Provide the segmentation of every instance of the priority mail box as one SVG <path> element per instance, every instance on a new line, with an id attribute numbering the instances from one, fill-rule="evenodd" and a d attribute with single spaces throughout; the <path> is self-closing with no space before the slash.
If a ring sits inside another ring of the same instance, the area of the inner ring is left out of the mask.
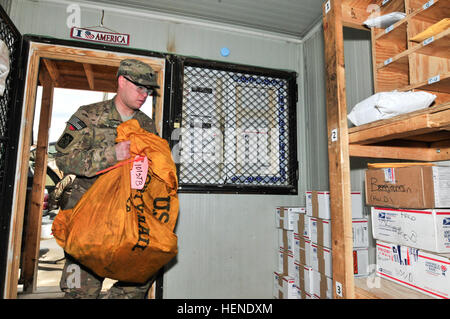
<path id="1" fill-rule="evenodd" d="M 278 229 L 278 234 L 279 248 L 281 248 L 287 250 L 292 253 L 294 249 L 294 232 L 292 231 L 287 230 L 283 229 Z"/>
<path id="2" fill-rule="evenodd" d="M 313 271 L 312 267 L 295 262 L 295 275 L 294 277 L 296 285 L 303 291 L 307 292 L 310 294 L 314 293 L 313 292 Z"/>
<path id="3" fill-rule="evenodd" d="M 353 258 L 354 276 L 357 277 L 361 277 L 368 276 L 369 274 L 369 255 L 368 248 L 354 248 L 353 251 Z"/>
<path id="4" fill-rule="evenodd" d="M 333 298 L 332 291 L 332 279 L 319 272 L 315 270 L 312 271 L 313 285 L 313 297 L 320 299 L 331 299 Z"/>
<path id="5" fill-rule="evenodd" d="M 380 240 L 399 244 L 435 252 L 445 253 L 450 252 L 450 209 L 430 209 L 418 210 L 372 207 L 372 227 L 373 237 Z"/>
<path id="6" fill-rule="evenodd" d="M 306 214 L 309 216 L 315 217 L 323 219 L 331 219 L 330 192 L 328 191 L 307 191 L 305 195 L 306 201 Z M 352 191 L 351 194 L 351 200 L 352 218 L 364 218 L 364 204 L 361 192 Z"/>
<path id="7" fill-rule="evenodd" d="M 278 228 L 282 228 L 288 230 L 293 230 L 294 228 L 294 224 L 297 222 L 298 216 L 296 215 L 301 214 L 305 214 L 307 210 L 303 207 L 299 207 L 295 206 L 292 207 L 282 206 L 281 207 L 277 207 L 276 212 L 276 227 Z"/>
<path id="8" fill-rule="evenodd" d="M 311 241 L 305 237 L 295 237 L 294 242 L 294 259 L 300 263 L 304 265 L 311 265 L 311 255 L 310 250 L 311 252 L 310 245 Z"/>
<path id="9" fill-rule="evenodd" d="M 313 217 L 310 217 L 310 235 L 311 242 L 320 245 L 324 247 L 331 248 L 332 242 L 332 233 L 331 229 L 332 225 L 331 221 Z M 368 219 L 352 219 L 352 227 L 353 243 L 353 247 L 369 247 Z"/>
<path id="10" fill-rule="evenodd" d="M 297 288 L 299 289 L 299 299 L 313 299 L 312 296 L 312 295 L 305 291 L 300 289 L 301 288 Z"/>
<path id="11" fill-rule="evenodd" d="M 293 274 L 294 264 L 294 260 L 293 253 L 283 249 L 279 249 L 278 256 L 278 266 L 277 271 L 283 274 L 284 275 L 289 275 Z"/>
<path id="12" fill-rule="evenodd" d="M 352 222 L 353 247 L 364 248 L 369 247 L 369 236 L 368 227 L 369 227 L 367 219 L 353 219 Z"/>
<path id="13" fill-rule="evenodd" d="M 310 235 L 311 242 L 320 245 L 324 247 L 331 248 L 332 239 L 331 236 L 331 221 L 313 217 L 311 217 L 310 220 L 310 228 L 309 226 L 311 237 Z"/>
<path id="14" fill-rule="evenodd" d="M 309 216 L 306 215 L 306 213 L 301 213 L 297 214 L 297 220 L 294 224 L 293 231 L 295 235 L 301 236 L 305 236 L 309 237 L 308 232 L 309 234 Z"/>
<path id="15" fill-rule="evenodd" d="M 450 166 L 414 166 L 383 168 L 373 168 L 367 169 L 365 173 L 366 201 L 367 205 L 375 206 L 399 208 L 413 208 L 417 209 L 438 208 L 446 208 L 450 207 Z"/>
<path id="16" fill-rule="evenodd" d="M 450 276 L 449 272 L 450 258 L 450 254 L 436 254 L 410 247 L 381 241 L 377 241 L 376 248 L 377 270 L 377 275 L 381 277 L 395 282 L 399 284 L 437 298 L 450 299 Z"/>
<path id="17" fill-rule="evenodd" d="M 283 277 L 282 273 L 275 271 L 273 274 L 273 297 L 275 298 L 279 298 L 280 293 L 279 293 L 282 288 L 282 277 Z"/>
<path id="18" fill-rule="evenodd" d="M 332 278 L 332 254 L 331 249 L 315 244 L 311 244 L 311 252 L 312 268 L 317 271 L 327 276 Z"/>
<path id="19" fill-rule="evenodd" d="M 279 299 L 298 299 L 297 295 L 298 296 L 295 284 L 295 279 L 291 276 L 283 276 L 282 281 L 282 287 L 280 297 Z"/>
<path id="20" fill-rule="evenodd" d="M 285 253 L 284 249 L 280 248 L 278 251 L 277 258 L 277 272 L 283 274 L 285 270 L 287 275 L 287 262 L 286 265 L 286 269 L 284 268 L 285 264 L 284 262 L 285 258 Z"/>

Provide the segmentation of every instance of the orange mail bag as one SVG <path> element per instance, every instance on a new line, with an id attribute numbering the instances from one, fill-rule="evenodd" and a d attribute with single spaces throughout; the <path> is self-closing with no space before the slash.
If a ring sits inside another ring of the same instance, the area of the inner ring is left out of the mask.
<path id="1" fill-rule="evenodd" d="M 177 254 L 177 237 L 173 232 L 178 215 L 179 204 L 177 193 L 178 183 L 175 166 L 167 141 L 141 128 L 136 120 L 132 119 L 121 124 L 117 129 L 118 134 L 116 142 L 131 140 L 130 151 L 133 160 L 137 154 L 148 157 L 148 173 L 142 190 L 132 189 L 130 173 L 133 164 L 130 160 L 121 162 L 112 169 L 100 176 L 73 209 L 60 211 L 53 222 L 52 230 L 57 243 L 69 254 L 100 276 L 128 282 L 142 283 L 146 281 Z"/>

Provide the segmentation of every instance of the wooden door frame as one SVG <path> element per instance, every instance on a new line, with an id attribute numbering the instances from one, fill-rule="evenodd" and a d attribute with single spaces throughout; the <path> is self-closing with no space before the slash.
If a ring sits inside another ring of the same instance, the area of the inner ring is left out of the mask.
<path id="1" fill-rule="evenodd" d="M 165 92 L 166 60 L 163 55 L 150 56 L 139 50 L 118 50 L 114 47 L 109 48 L 104 46 L 96 47 L 87 45 L 80 47 L 78 42 L 76 46 L 71 46 L 70 43 L 64 45 L 56 43 L 29 42 L 29 47 L 24 99 L 22 110 L 22 115 L 19 140 L 16 173 L 16 180 L 12 208 L 10 237 L 8 245 L 8 255 L 5 285 L 5 297 L 9 299 L 17 299 L 17 291 L 23 226 L 30 150 L 30 146 L 33 125 L 40 61 L 44 58 L 54 60 L 66 60 L 91 64 L 99 64 L 113 66 L 118 66 L 121 60 L 127 58 L 135 58 L 150 64 L 158 75 L 158 83 L 160 88 L 156 103 L 154 120 L 158 131 L 162 137 L 163 120 L 162 121 Z M 37 234 L 40 238 L 40 220 Z"/>

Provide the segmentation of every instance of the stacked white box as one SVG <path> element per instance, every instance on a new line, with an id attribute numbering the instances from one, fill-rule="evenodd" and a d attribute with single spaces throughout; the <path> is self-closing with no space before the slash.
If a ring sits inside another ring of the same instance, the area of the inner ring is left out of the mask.
<path id="1" fill-rule="evenodd" d="M 280 272 L 274 272 L 273 275 L 273 297 L 276 299 L 278 299 L 280 295 L 280 292 L 282 288 L 282 281 L 281 281 L 283 276 L 282 275 Z"/>
<path id="2" fill-rule="evenodd" d="M 368 276 L 369 274 L 369 252 L 368 248 L 353 248 L 353 256 L 354 276 L 357 277 L 361 277 Z"/>
<path id="3" fill-rule="evenodd" d="M 313 270 L 312 272 L 313 286 L 313 296 L 314 298 L 325 299 L 332 299 L 333 295 L 332 294 L 332 279 L 317 271 Z"/>
<path id="4" fill-rule="evenodd" d="M 298 295 L 296 287 L 294 278 L 291 276 L 284 276 L 282 281 L 282 291 L 281 289 L 282 294 L 282 298 L 279 299 L 298 299 Z"/>
<path id="5" fill-rule="evenodd" d="M 311 242 L 332 249 L 332 234 L 331 230 L 332 224 L 330 220 L 326 220 L 314 217 L 310 217 L 310 236 Z M 352 221 L 353 243 L 353 247 L 369 247 L 368 223 L 368 219 L 353 219 Z"/>
<path id="6" fill-rule="evenodd" d="M 332 256 L 331 249 L 326 248 L 322 246 L 315 244 L 311 244 L 311 252 L 312 268 L 317 271 L 331 278 L 332 278 Z"/>
<path id="7" fill-rule="evenodd" d="M 310 236 L 311 242 L 320 245 L 324 247 L 331 248 L 332 239 L 331 236 L 331 221 L 314 217 L 310 217 Z"/>
<path id="8" fill-rule="evenodd" d="M 306 209 L 302 207 L 291 206 L 293 207 L 279 206 L 281 207 L 277 207 L 276 214 L 276 227 L 278 228 L 282 228 L 288 230 L 294 230 L 294 225 L 297 221 L 298 217 L 297 215 L 300 214 L 304 214 L 306 213 Z"/>
<path id="9" fill-rule="evenodd" d="M 450 254 L 438 254 L 414 248 L 393 243 L 389 243 L 377 240 L 376 250 L 377 252 L 377 275 L 381 277 L 421 292 L 436 298 L 450 299 L 450 278 L 449 274 L 450 258 Z"/>
<path id="10" fill-rule="evenodd" d="M 398 244 L 439 253 L 450 253 L 450 209 L 427 209 L 419 210 L 372 207 L 372 230 L 374 238 L 377 239 Z"/>
<path id="11" fill-rule="evenodd" d="M 368 228 L 369 228 L 367 219 L 352 219 L 352 229 L 353 243 L 353 247 L 358 248 L 365 248 L 369 247 L 369 235 Z"/>
<path id="12" fill-rule="evenodd" d="M 331 219 L 330 196 L 330 191 L 307 191 L 305 195 L 306 199 L 306 212 L 308 216 L 317 217 L 323 219 Z M 351 196 L 352 218 L 364 218 L 364 204 L 362 194 L 363 193 L 356 191 L 351 192 Z"/>
<path id="13" fill-rule="evenodd" d="M 295 289 L 296 279 L 295 261 L 303 256 L 303 259 L 306 259 L 304 251 L 300 251 L 300 246 L 305 244 L 300 244 L 298 235 L 304 233 L 304 223 L 306 211 L 304 207 L 289 206 L 291 207 L 281 206 L 276 208 L 276 216 L 275 220 L 278 233 L 278 265 L 275 273 L 279 276 L 278 285 L 274 279 L 274 298 L 292 299 L 298 298 L 297 287 Z M 291 279 L 295 280 L 292 285 Z M 278 295 L 275 290 L 279 291 Z"/>

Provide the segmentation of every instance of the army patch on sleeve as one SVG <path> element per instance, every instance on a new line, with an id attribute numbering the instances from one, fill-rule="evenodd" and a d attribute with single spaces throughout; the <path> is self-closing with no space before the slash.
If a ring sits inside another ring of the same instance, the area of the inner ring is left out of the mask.
<path id="1" fill-rule="evenodd" d="M 81 120 L 76 116 L 74 115 L 72 115 L 70 119 L 66 122 L 69 124 L 76 130 L 80 130 L 88 126 Z"/>
<path id="2" fill-rule="evenodd" d="M 66 133 L 58 140 L 57 144 L 60 148 L 64 149 L 73 141 L 74 137 L 68 133 Z"/>

